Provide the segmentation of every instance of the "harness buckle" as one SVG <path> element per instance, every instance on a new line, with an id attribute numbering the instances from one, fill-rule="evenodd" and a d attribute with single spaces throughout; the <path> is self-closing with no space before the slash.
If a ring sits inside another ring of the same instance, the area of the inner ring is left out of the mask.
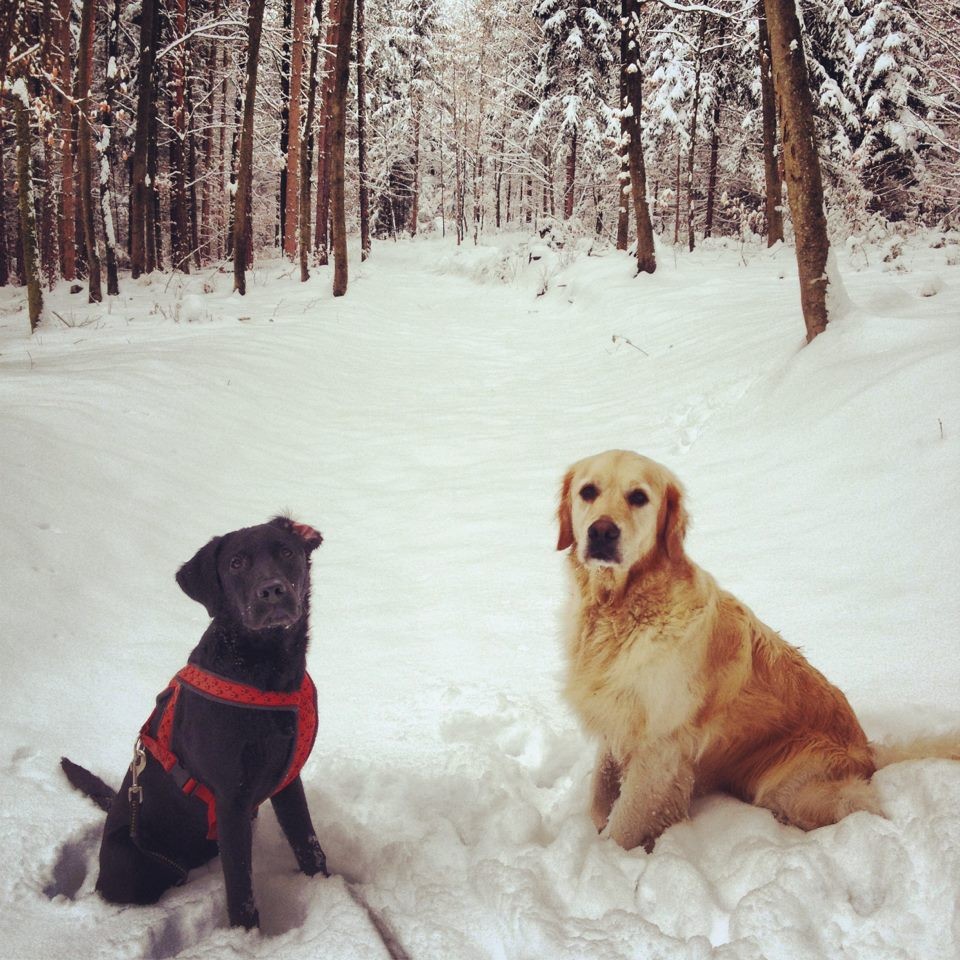
<path id="1" fill-rule="evenodd" d="M 128 795 L 131 803 L 138 803 L 142 802 L 143 790 L 138 781 L 140 775 L 146 767 L 146 753 L 143 747 L 142 740 L 139 736 L 135 742 L 133 758 L 130 765 L 131 781 L 131 785 L 128 790 Z"/>

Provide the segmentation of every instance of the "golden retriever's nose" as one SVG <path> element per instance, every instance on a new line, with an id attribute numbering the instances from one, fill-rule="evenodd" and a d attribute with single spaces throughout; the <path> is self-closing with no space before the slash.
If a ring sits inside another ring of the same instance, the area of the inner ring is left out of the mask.
<path id="1" fill-rule="evenodd" d="M 588 557 L 595 559 L 615 562 L 619 560 L 619 547 L 620 529 L 616 523 L 608 517 L 601 517 L 589 526 L 587 533 L 588 537 Z"/>

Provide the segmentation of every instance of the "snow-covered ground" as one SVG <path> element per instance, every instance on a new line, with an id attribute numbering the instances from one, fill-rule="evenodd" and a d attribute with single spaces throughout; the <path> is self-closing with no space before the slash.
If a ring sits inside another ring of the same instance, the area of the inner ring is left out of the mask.
<path id="1" fill-rule="evenodd" d="M 376 958 L 387 954 L 354 893 L 366 900 L 412 960 L 597 958 L 955 960 L 960 950 L 960 764 L 934 760 L 888 767 L 876 779 L 888 819 L 859 814 L 810 835 L 776 823 L 768 813 L 721 796 L 706 798 L 647 855 L 598 838 L 585 811 L 593 750 L 559 696 L 562 660 L 557 617 L 567 588 L 553 524 L 558 482 L 571 460 L 613 446 L 637 449 L 670 465 L 686 482 L 694 522 L 687 549 L 844 690 L 873 738 L 960 729 L 960 242 L 916 239 L 890 264 L 879 247 L 850 245 L 838 258 L 853 308 L 805 348 L 792 251 L 718 244 L 689 255 L 662 249 L 657 275 L 635 279 L 626 254 L 548 249 L 513 236 L 479 250 L 432 240 L 379 245 L 353 276 L 347 298 L 332 300 L 326 270 L 303 286 L 281 261 L 258 264 L 241 299 L 222 273 L 122 281 L 123 296 L 94 308 L 62 287 L 48 296 L 49 320 L 31 339 L 20 290 L 0 289 L 0 957 Z M 300 876 L 268 808 L 256 823 L 255 876 L 263 933 L 228 930 L 217 862 L 151 908 L 117 909 L 93 893 L 101 814 L 60 776 L 61 753 L 119 783 L 138 727 L 205 627 L 205 612 L 176 588 L 174 570 L 211 536 L 287 510 L 325 533 L 315 560 L 311 671 L 320 691 L 321 732 L 303 780 L 334 878 Z"/>

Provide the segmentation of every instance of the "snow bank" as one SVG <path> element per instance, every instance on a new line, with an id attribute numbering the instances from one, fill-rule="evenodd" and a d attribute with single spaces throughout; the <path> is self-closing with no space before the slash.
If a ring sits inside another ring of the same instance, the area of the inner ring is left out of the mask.
<path id="1" fill-rule="evenodd" d="M 30 339 L 20 291 L 0 290 L 2 657 L 0 956 L 367 958 L 389 955 L 373 918 L 411 958 L 821 958 L 953 960 L 960 945 L 960 764 L 932 760 L 893 766 L 876 775 L 887 819 L 860 815 L 807 835 L 726 796 L 707 797 L 647 855 L 598 839 L 585 812 L 593 749 L 560 699 L 559 613 L 566 588 L 553 523 L 558 481 L 569 461 L 610 446 L 634 447 L 667 463 L 685 480 L 694 522 L 688 550 L 843 688 L 874 738 L 960 728 L 960 598 L 953 584 L 960 562 L 960 298 L 955 244 L 905 243 L 892 273 L 873 247 L 841 252 L 839 266 L 851 303 L 844 317 L 805 348 L 792 252 L 711 245 L 690 256 L 663 249 L 655 276 L 635 278 L 627 255 L 558 252 L 544 293 L 522 254 L 536 245 L 510 237 L 497 247 L 456 247 L 438 240 L 377 244 L 344 299 L 333 301 L 325 269 L 304 285 L 278 260 L 252 270 L 246 299 L 231 295 L 228 275 L 121 279 L 122 297 L 89 306 L 60 286 L 48 299 L 58 315 Z M 301 877 L 268 809 L 256 821 L 255 876 L 263 933 L 229 931 L 216 862 L 151 908 L 115 909 L 93 893 L 101 814 L 63 782 L 56 763 L 63 752 L 117 783 L 150 703 L 199 637 L 205 614 L 176 588 L 172 574 L 210 535 L 264 519 L 283 508 L 322 529 L 326 541 L 315 557 L 311 670 L 320 691 L 321 732 L 303 781 L 334 878 Z M 943 278 L 936 296 L 921 295 L 924 276 Z"/>

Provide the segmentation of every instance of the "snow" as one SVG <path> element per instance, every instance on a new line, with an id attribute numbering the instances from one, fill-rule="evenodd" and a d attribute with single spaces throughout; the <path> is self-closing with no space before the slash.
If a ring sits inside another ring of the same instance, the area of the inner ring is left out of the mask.
<path id="1" fill-rule="evenodd" d="M 850 299 L 841 318 L 805 347 L 792 249 L 706 242 L 691 256 L 661 247 L 656 275 L 635 277 L 632 258 L 601 246 L 508 236 L 475 249 L 435 239 L 376 244 L 368 262 L 353 258 L 349 296 L 333 301 L 326 267 L 300 285 L 289 263 L 262 261 L 248 275 L 248 296 L 232 295 L 229 273 L 121 278 L 121 296 L 88 306 L 61 284 L 48 297 L 51 316 L 31 339 L 21 290 L 0 289 L 0 443 L 2 450 L 0 785 L 0 954 L 5 957 L 364 958 L 388 957 L 363 901 L 413 960 L 556 958 L 954 960 L 960 947 L 960 764 L 931 760 L 890 766 L 875 776 L 887 819 L 860 814 L 807 835 L 727 796 L 706 797 L 646 855 L 598 838 L 585 811 L 593 749 L 560 697 L 562 658 L 558 619 L 567 589 L 553 521 L 559 478 L 572 460 L 613 445 L 638 449 L 670 465 L 685 481 L 694 522 L 687 549 L 843 689 L 874 739 L 960 728 L 960 593 L 960 260 L 956 235 L 937 245 L 906 237 L 893 269 L 867 241 L 830 264 Z M 117 909 L 93 893 L 101 813 L 67 786 L 57 767 L 63 753 L 117 784 L 153 699 L 199 639 L 206 616 L 176 588 L 174 570 L 211 536 L 283 511 L 321 528 L 326 540 L 315 556 L 311 672 L 320 690 L 321 731 L 303 780 L 333 878 L 301 876 L 268 808 L 255 823 L 255 884 L 264 930 L 252 935 L 226 928 L 222 882 L 216 861 L 153 907 Z"/>

